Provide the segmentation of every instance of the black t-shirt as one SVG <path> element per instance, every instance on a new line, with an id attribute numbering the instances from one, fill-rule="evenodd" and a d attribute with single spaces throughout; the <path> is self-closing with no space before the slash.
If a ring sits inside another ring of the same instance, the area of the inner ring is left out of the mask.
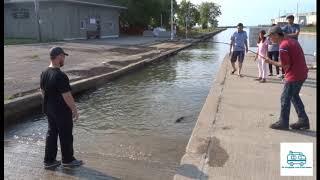
<path id="1" fill-rule="evenodd" d="M 43 106 L 43 111 L 46 115 L 49 112 L 61 114 L 59 113 L 70 112 L 71 112 L 71 110 L 67 105 L 64 100 L 62 94 L 72 90 L 69 83 L 69 79 L 66 74 L 62 72 L 59 68 L 54 68 L 48 67 L 46 70 L 41 73 L 40 80 L 40 86 L 43 91 L 44 91 Z"/>

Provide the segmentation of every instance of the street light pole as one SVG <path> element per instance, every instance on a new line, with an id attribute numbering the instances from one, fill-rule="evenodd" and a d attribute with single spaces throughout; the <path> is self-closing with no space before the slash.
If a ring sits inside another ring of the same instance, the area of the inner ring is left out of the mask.
<path id="1" fill-rule="evenodd" d="M 186 29 L 185 34 L 187 40 L 187 25 L 188 17 L 186 15 L 185 22 L 186 26 L 185 29 L 185 31 Z"/>
<path id="2" fill-rule="evenodd" d="M 171 0 L 171 40 L 173 40 L 173 0 Z"/>
<path id="3" fill-rule="evenodd" d="M 39 4 L 38 0 L 34 0 L 35 13 L 36 17 L 37 26 L 38 32 L 38 38 L 40 42 L 42 42 L 41 31 L 40 24 L 39 20 L 40 22 L 39 13 Z"/>
<path id="4" fill-rule="evenodd" d="M 297 3 L 297 24 L 299 24 L 299 20 L 298 9 L 298 1 Z"/>

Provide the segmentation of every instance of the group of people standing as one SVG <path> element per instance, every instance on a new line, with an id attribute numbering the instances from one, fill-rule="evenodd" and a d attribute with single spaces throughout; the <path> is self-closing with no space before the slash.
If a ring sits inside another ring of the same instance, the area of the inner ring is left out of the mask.
<path id="1" fill-rule="evenodd" d="M 265 30 L 262 30 L 259 32 L 257 44 L 258 48 L 257 54 L 255 58 L 255 62 L 258 58 L 258 78 L 254 80 L 260 81 L 262 83 L 266 82 L 267 71 L 269 70 L 269 76 L 273 76 L 273 69 L 272 64 L 269 64 L 269 69 L 267 65 L 264 60 L 263 57 L 267 57 L 273 60 L 278 62 L 279 60 L 279 44 L 271 42 L 272 41 L 268 38 L 263 36 L 266 34 Z M 294 16 L 291 15 L 287 17 L 288 23 L 287 25 L 282 28 L 283 33 L 288 37 L 294 39 L 298 41 L 298 36 L 300 31 L 300 27 L 299 24 L 294 24 Z M 285 72 L 283 68 L 281 68 L 281 75 L 280 73 L 280 69 L 277 65 L 276 68 L 276 72 L 278 77 L 282 79 L 284 78 L 284 76 Z M 271 25 L 276 27 L 276 24 Z"/>
<path id="2" fill-rule="evenodd" d="M 273 76 L 272 65 L 276 66 L 276 72 L 279 77 L 283 78 L 284 86 L 281 96 L 281 107 L 280 116 L 278 121 L 270 125 L 270 128 L 282 130 L 295 129 L 310 129 L 309 119 L 305 111 L 304 106 L 299 94 L 303 84 L 307 78 L 308 70 L 305 59 L 304 53 L 298 41 L 298 39 L 300 28 L 298 24 L 294 24 L 294 16 L 291 15 L 287 17 L 288 24 L 282 28 L 274 24 L 267 33 L 263 30 L 259 32 L 257 44 L 258 48 L 255 60 L 258 60 L 258 76 L 257 80 L 262 83 L 266 82 L 267 71 L 269 63 L 269 76 Z M 239 23 L 237 26 L 238 30 L 231 35 L 230 52 L 232 69 L 231 74 L 233 74 L 236 70 L 235 63 L 238 58 L 239 65 L 238 76 L 242 77 L 241 72 L 242 65 L 245 53 L 249 52 L 248 51 L 247 33 L 243 29 L 243 24 Z M 292 103 L 298 115 L 298 122 L 289 125 L 289 119 L 291 103 Z M 279 67 L 281 67 L 282 74 L 280 74 L 280 70 Z"/>

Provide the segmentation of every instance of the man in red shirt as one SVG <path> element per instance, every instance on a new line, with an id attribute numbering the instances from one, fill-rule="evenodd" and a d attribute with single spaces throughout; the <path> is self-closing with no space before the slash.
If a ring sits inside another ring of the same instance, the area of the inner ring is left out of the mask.
<path id="1" fill-rule="evenodd" d="M 280 60 L 279 62 L 266 58 L 265 62 L 276 66 L 280 66 L 284 69 L 285 73 L 285 81 L 283 91 L 281 97 L 281 111 L 279 120 L 275 123 L 271 124 L 270 128 L 275 129 L 289 129 L 289 120 L 291 101 L 298 115 L 298 122 L 290 125 L 291 129 L 309 129 L 309 119 L 305 111 L 303 103 L 300 98 L 299 93 L 304 82 L 307 78 L 308 70 L 305 60 L 304 53 L 298 41 L 294 39 L 290 38 L 285 38 L 282 29 L 278 26 L 273 26 L 265 36 L 269 36 L 271 41 L 279 44 L 279 48 Z"/>

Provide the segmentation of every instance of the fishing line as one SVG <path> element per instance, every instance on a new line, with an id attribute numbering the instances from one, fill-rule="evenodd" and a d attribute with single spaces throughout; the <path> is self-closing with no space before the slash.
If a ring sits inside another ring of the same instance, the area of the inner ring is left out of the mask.
<path id="1" fill-rule="evenodd" d="M 264 59 L 268 59 L 264 56 L 260 55 L 254 51 L 253 51 L 249 49 L 247 50 L 251 52 L 252 52 L 252 53 L 261 57 Z M 206 42 L 218 43 L 222 44 L 231 45 L 230 43 L 215 41 L 208 41 Z M 234 46 L 240 48 L 244 50 L 246 49 L 240 46 Z"/>
<path id="2" fill-rule="evenodd" d="M 215 41 L 208 41 L 206 42 L 218 43 L 222 44 L 231 45 L 230 43 Z M 266 57 L 262 56 L 255 52 L 249 49 L 247 50 L 249 51 L 263 58 L 264 59 L 268 59 Z M 311 55 L 313 54 L 303 54 L 306 56 L 310 56 L 315 57 L 315 54 Z M 244 48 L 240 46 L 235 46 L 240 48 L 244 50 L 246 50 Z"/>

